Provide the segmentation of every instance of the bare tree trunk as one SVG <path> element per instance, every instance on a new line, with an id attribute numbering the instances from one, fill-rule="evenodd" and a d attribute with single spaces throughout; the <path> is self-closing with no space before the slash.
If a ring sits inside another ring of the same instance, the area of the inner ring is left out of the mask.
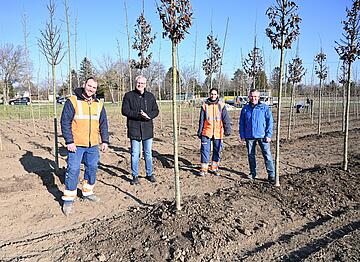
<path id="1" fill-rule="evenodd" d="M 70 35 L 70 26 L 68 10 L 69 10 L 68 4 L 68 0 L 62 0 L 64 1 L 65 13 L 66 20 L 67 34 L 67 40 L 68 64 L 68 78 L 69 84 L 68 89 L 69 95 L 72 95 L 72 85 L 71 66 L 71 54 Z"/>
<path id="2" fill-rule="evenodd" d="M 342 117 L 342 132 L 345 132 L 345 128 L 346 112 L 346 98 L 347 100 L 346 93 L 346 86 L 347 85 L 343 84 L 343 107 L 342 114 L 343 112 Z"/>
<path id="3" fill-rule="evenodd" d="M 192 84 L 192 89 L 193 103 L 191 107 L 191 126 L 193 129 L 194 125 L 194 119 L 196 102 L 195 87 L 195 79 L 194 77 Z M 195 72 L 196 63 L 197 47 L 197 31 L 196 29 L 195 38 L 194 53 L 193 68 L 193 72 Z"/>
<path id="4" fill-rule="evenodd" d="M 281 48 L 280 57 L 280 77 L 278 93 L 278 98 L 277 117 L 277 121 L 276 126 L 277 124 L 276 133 L 276 148 L 275 167 L 275 186 L 279 187 L 280 185 L 279 179 L 280 171 L 280 130 L 281 124 L 280 126 L 281 118 L 282 97 L 282 91 L 284 63 L 284 48 L 285 47 Z M 281 46 L 284 46 L 284 37 L 282 34 L 281 39 Z"/>
<path id="5" fill-rule="evenodd" d="M 222 84 L 221 78 L 222 66 L 223 60 L 223 56 L 225 48 L 226 41 L 228 29 L 229 20 L 229 16 L 227 19 L 226 26 L 226 28 L 224 38 L 223 47 L 221 53 L 220 65 L 218 77 L 218 87 L 219 95 L 220 95 L 222 91 L 221 90 L 221 82 Z"/>
<path id="6" fill-rule="evenodd" d="M 343 168 L 346 172 L 348 169 L 348 145 L 349 127 L 349 123 L 350 97 L 351 81 L 350 83 L 351 77 L 351 64 L 350 62 L 348 66 L 347 79 L 347 87 L 346 98 L 345 117 L 345 124 L 344 141 L 344 145 L 343 164 Z"/>
<path id="7" fill-rule="evenodd" d="M 318 93 L 319 100 L 318 117 L 318 133 L 316 134 L 320 135 L 321 133 L 321 128 L 322 112 L 322 79 L 320 78 L 319 90 Z"/>
<path id="8" fill-rule="evenodd" d="M 33 106 L 31 92 L 30 73 L 29 58 L 29 54 L 27 42 L 28 36 L 29 34 L 27 30 L 27 20 L 25 14 L 23 17 L 23 25 L 24 41 L 25 53 L 26 73 L 26 80 L 28 87 L 29 96 L 30 100 L 30 105 L 31 115 L 33 126 L 33 134 L 35 137 L 36 133 L 36 130 L 35 123 Z"/>
<path id="9" fill-rule="evenodd" d="M 159 47 L 159 51 L 158 70 L 158 94 L 159 104 L 160 122 L 160 127 L 162 130 L 163 126 L 162 109 L 162 105 L 161 88 L 161 42 L 160 40 Z"/>
<path id="10" fill-rule="evenodd" d="M 172 74 L 173 82 L 172 80 L 173 92 L 173 96 L 172 105 L 173 113 L 172 111 L 173 117 L 173 142 L 174 158 L 174 162 L 175 184 L 175 196 L 176 208 L 177 210 L 181 210 L 181 203 L 180 182 L 180 175 L 179 171 L 178 154 L 178 144 L 177 123 L 177 106 L 176 102 L 177 84 L 176 56 L 176 45 L 173 40 L 172 43 Z"/>
<path id="11" fill-rule="evenodd" d="M 294 97 L 294 93 L 295 85 L 293 82 L 291 92 L 291 99 L 289 113 L 288 127 L 287 140 L 290 140 L 291 134 L 291 129 L 292 121 L 293 111 Z"/>
<path id="12" fill-rule="evenodd" d="M 55 165 L 55 170 L 57 174 L 59 170 L 59 166 L 58 147 L 58 140 L 57 121 L 57 110 L 56 91 L 56 73 L 55 66 L 53 63 L 52 68 L 52 75 L 53 93 L 53 110 L 54 128 L 54 138 L 55 136 L 54 147 Z"/>
<path id="13" fill-rule="evenodd" d="M 74 36 L 74 44 L 75 60 L 75 67 L 77 74 L 76 73 L 77 78 L 77 82 L 79 85 L 79 76 L 77 68 L 78 64 L 77 53 L 77 28 L 78 20 L 78 16 L 76 16 L 75 19 Z"/>
<path id="14" fill-rule="evenodd" d="M 129 90 L 131 90 L 133 89 L 132 78 L 132 71 L 130 62 L 131 58 L 131 54 L 130 53 L 131 51 L 130 36 L 128 25 L 128 21 L 127 10 L 126 1 L 124 1 L 125 12 L 126 26 L 127 35 L 128 49 L 128 61 L 129 79 L 129 83 L 130 87 Z"/>

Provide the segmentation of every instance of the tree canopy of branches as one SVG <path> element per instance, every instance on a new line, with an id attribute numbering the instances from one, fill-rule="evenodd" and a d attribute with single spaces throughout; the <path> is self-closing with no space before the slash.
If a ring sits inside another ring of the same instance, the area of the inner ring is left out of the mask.
<path id="1" fill-rule="evenodd" d="M 253 49 L 248 55 L 246 59 L 244 60 L 243 65 L 244 70 L 247 75 L 251 78 L 253 82 L 252 85 L 255 90 L 256 84 L 256 79 L 259 75 L 259 74 L 263 69 L 264 65 L 263 58 L 261 54 L 261 50 L 255 45 Z"/>
<path id="2" fill-rule="evenodd" d="M 209 77 L 210 81 L 210 86 L 208 89 L 209 91 L 212 87 L 212 76 L 213 74 L 218 72 L 221 66 L 221 57 L 222 55 L 220 46 L 219 46 L 217 38 L 211 34 L 207 36 L 207 43 L 206 47 L 209 53 L 207 54 L 208 58 L 203 61 L 202 66 L 206 76 Z"/>
<path id="3" fill-rule="evenodd" d="M 359 58 L 360 54 L 359 29 L 359 22 L 360 0 L 353 0 L 352 9 L 346 9 L 347 15 L 347 20 L 343 21 L 342 20 L 344 32 L 343 35 L 344 39 L 341 39 L 340 42 L 336 42 L 337 45 L 336 50 L 340 58 L 347 66 L 347 82 L 346 80 L 347 88 L 346 96 L 345 117 L 344 144 L 343 165 L 343 169 L 346 171 L 348 168 L 348 139 L 349 117 L 350 102 L 351 72 L 351 66 L 353 62 Z"/>
<path id="4" fill-rule="evenodd" d="M 266 34 L 269 38 L 272 44 L 273 49 L 280 49 L 280 81 L 278 91 L 278 97 L 276 139 L 275 180 L 275 185 L 280 186 L 279 180 L 280 164 L 280 129 L 281 113 L 282 87 L 284 67 L 284 49 L 289 49 L 294 41 L 300 34 L 299 30 L 299 26 L 301 19 L 296 12 L 297 12 L 298 8 L 294 1 L 284 0 L 275 0 L 276 4 L 272 6 L 267 9 L 266 14 L 270 21 L 268 28 L 266 30 Z"/>
<path id="5" fill-rule="evenodd" d="M 141 13 L 141 14 L 137 20 L 137 24 L 135 26 L 135 34 L 134 41 L 132 45 L 133 50 L 138 50 L 138 53 L 139 61 L 135 61 L 134 59 L 131 60 L 131 64 L 132 68 L 134 68 L 142 70 L 143 68 L 147 68 L 150 64 L 151 63 L 152 53 L 150 53 L 146 55 L 150 46 L 153 42 L 155 39 L 155 35 L 151 35 L 151 25 L 147 23 L 147 22 L 144 16 L 144 13 Z"/>
<path id="6" fill-rule="evenodd" d="M 181 210 L 180 180 L 178 159 L 178 155 L 177 112 L 176 98 L 177 90 L 177 85 L 176 50 L 177 46 L 185 37 L 185 35 L 192 24 L 192 8 L 189 0 L 161 0 L 161 5 L 157 7 L 158 12 L 164 29 L 163 37 L 169 37 L 172 43 L 172 72 L 173 98 L 172 102 L 173 122 L 173 134 L 174 156 L 175 189 L 175 195 L 176 209 Z"/>
<path id="7" fill-rule="evenodd" d="M 55 3 L 51 0 L 47 6 L 49 17 L 44 30 L 40 32 L 42 37 L 38 39 L 38 43 L 41 51 L 45 57 L 49 65 L 51 65 L 52 71 L 53 98 L 53 106 L 54 110 L 53 114 L 54 122 L 54 127 L 55 141 L 54 145 L 55 159 L 55 169 L 57 173 L 59 166 L 58 157 L 58 145 L 57 122 L 57 103 L 55 97 L 57 93 L 56 88 L 56 72 L 55 67 L 61 62 L 64 57 L 65 53 L 62 51 L 64 47 L 63 43 L 61 40 L 60 29 L 55 23 Z"/>
<path id="8" fill-rule="evenodd" d="M 14 44 L 5 44 L 0 47 L 0 75 L 3 82 L 3 89 L 2 91 L 4 104 L 7 104 L 9 99 L 10 89 L 12 83 L 20 79 L 25 72 L 26 68 L 26 62 L 24 59 L 24 49 L 20 46 L 14 47 Z"/>

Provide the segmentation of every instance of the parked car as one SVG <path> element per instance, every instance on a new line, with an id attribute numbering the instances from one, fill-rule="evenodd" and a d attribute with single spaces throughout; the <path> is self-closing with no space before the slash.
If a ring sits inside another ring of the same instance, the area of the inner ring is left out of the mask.
<path id="1" fill-rule="evenodd" d="M 9 100 L 9 104 L 12 105 L 29 105 L 31 102 L 29 97 L 20 97 L 22 98 L 11 99 Z"/>
<path id="2" fill-rule="evenodd" d="M 57 103 L 61 104 L 65 104 L 65 103 L 67 99 L 67 97 L 57 97 Z"/>

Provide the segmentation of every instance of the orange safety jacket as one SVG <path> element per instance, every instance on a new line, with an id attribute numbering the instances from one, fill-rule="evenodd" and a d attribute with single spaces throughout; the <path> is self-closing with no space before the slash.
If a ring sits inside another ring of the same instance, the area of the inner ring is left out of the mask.
<path id="1" fill-rule="evenodd" d="M 77 100 L 77 96 L 71 96 L 70 99 L 75 111 L 75 114 L 72 123 L 72 129 L 74 141 L 75 145 L 87 147 L 92 146 L 98 145 L 100 142 L 99 122 L 100 116 L 103 106 L 103 102 L 101 101 L 92 100 L 90 103 L 85 100 Z"/>
<path id="2" fill-rule="evenodd" d="M 212 104 L 203 103 L 202 108 L 203 109 L 205 113 L 204 126 L 202 131 L 202 135 L 210 138 L 214 137 L 214 139 L 223 139 L 224 133 L 224 128 L 222 118 L 222 111 L 224 107 L 224 103 L 218 102 L 220 103 Z"/>

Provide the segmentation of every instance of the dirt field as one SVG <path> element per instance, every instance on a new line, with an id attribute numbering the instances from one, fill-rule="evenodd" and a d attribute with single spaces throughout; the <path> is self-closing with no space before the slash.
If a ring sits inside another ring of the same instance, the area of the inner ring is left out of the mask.
<path id="1" fill-rule="evenodd" d="M 281 140 L 281 187 L 274 187 L 267 182 L 262 159 L 258 151 L 258 164 L 260 168 L 260 178 L 254 181 L 247 180 L 248 168 L 245 147 L 238 142 L 238 111 L 231 111 L 233 126 L 233 134 L 225 140 L 222 158 L 221 177 L 210 176 L 198 177 L 200 141 L 196 136 L 198 111 L 195 122 L 191 124 L 191 113 L 184 114 L 180 138 L 180 155 L 182 210 L 174 213 L 174 185 L 172 147 L 172 130 L 170 114 L 163 114 L 163 123 L 160 127 L 160 116 L 156 120 L 156 136 L 153 147 L 154 167 L 158 182 L 154 185 L 144 179 L 144 162 L 140 163 L 140 185 L 131 186 L 129 146 L 124 121 L 117 116 L 109 117 L 111 144 L 108 153 L 102 153 L 95 191 L 102 201 L 94 204 L 78 199 L 75 203 L 75 213 L 66 218 L 61 211 L 61 202 L 66 154 L 63 138 L 59 138 L 62 170 L 58 176 L 53 171 L 53 130 L 51 120 L 41 120 L 36 123 L 38 134 L 32 135 L 32 121 L 1 123 L 3 149 L 0 153 L 0 232 L 0 261 L 7 261 L 332 261 L 360 261 L 360 193 L 358 189 L 360 169 L 360 119 L 352 118 L 350 129 L 350 161 L 348 173 L 341 170 L 343 143 L 340 117 L 322 125 L 323 135 L 317 136 L 316 118 L 312 125 L 307 114 L 297 115 L 296 124 L 290 141 Z M 287 132 L 286 123 L 287 118 L 284 113 L 281 135 L 285 138 Z"/>

